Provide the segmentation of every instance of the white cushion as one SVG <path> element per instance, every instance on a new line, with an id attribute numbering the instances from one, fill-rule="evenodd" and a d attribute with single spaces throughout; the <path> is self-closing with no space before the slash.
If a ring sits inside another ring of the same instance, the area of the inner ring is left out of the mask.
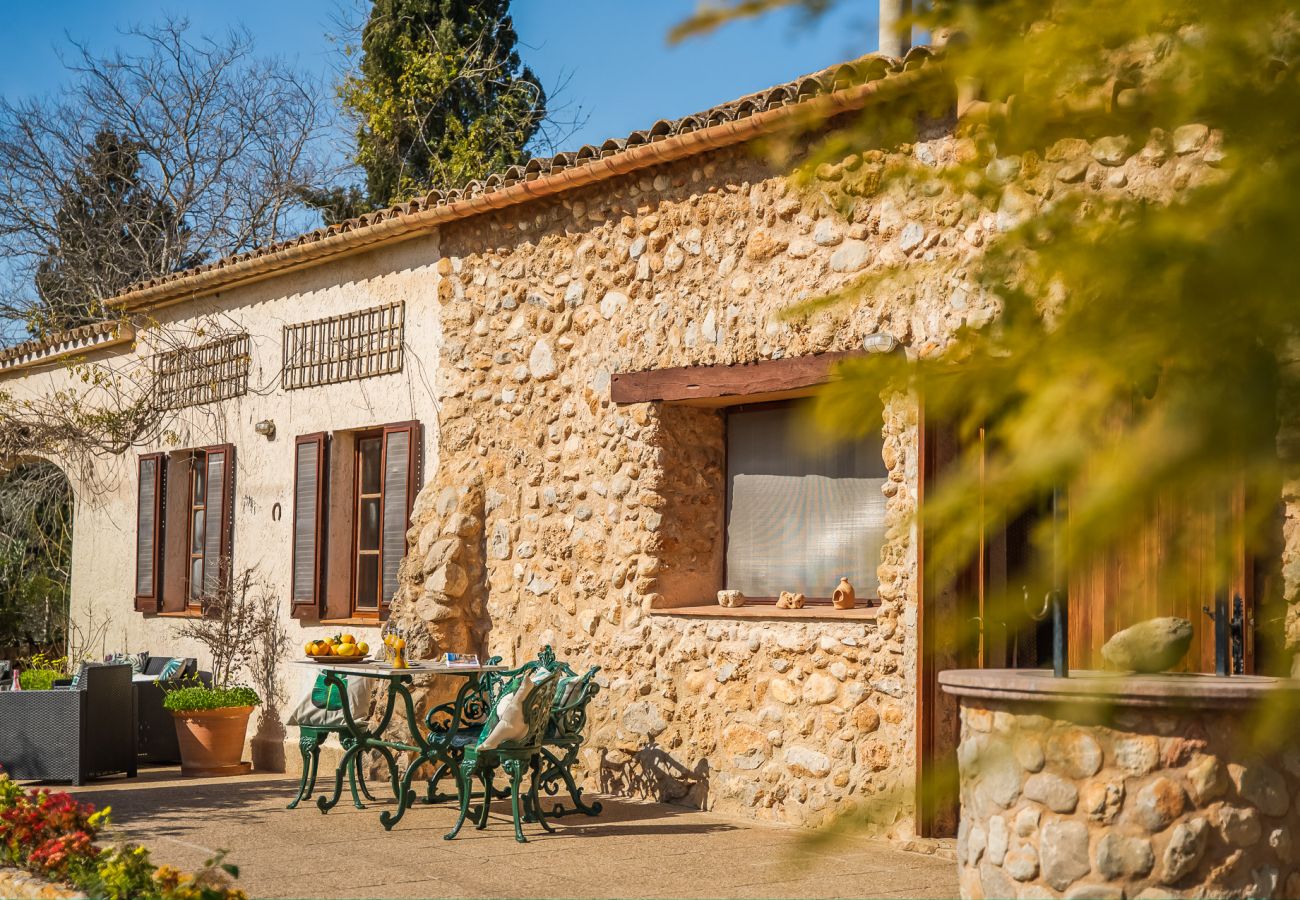
<path id="1" fill-rule="evenodd" d="M 478 747 L 482 750 L 496 749 L 506 742 L 521 740 L 527 736 L 527 723 L 524 717 L 524 708 L 525 702 L 537 683 L 544 680 L 550 674 L 546 669 L 534 669 L 529 676 L 522 679 L 517 689 L 500 697 L 495 707 L 497 722 L 489 733 L 480 740 Z"/>
<path id="2" fill-rule="evenodd" d="M 293 707 L 288 721 L 288 725 L 341 728 L 347 726 L 342 710 L 327 710 L 316 706 L 312 696 L 315 683 L 313 679 Z M 370 690 L 369 679 L 358 675 L 350 675 L 346 677 L 348 705 L 353 715 L 354 721 L 365 718 L 368 714 L 368 703 Z"/>

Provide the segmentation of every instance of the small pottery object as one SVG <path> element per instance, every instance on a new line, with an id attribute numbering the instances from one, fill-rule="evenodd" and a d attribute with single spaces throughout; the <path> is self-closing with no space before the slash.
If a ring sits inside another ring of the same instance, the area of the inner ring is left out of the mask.
<path id="1" fill-rule="evenodd" d="M 717 601 L 720 606 L 728 608 L 737 608 L 745 605 L 746 599 L 743 593 L 737 590 L 720 590 L 717 595 Z"/>
<path id="2" fill-rule="evenodd" d="M 780 595 L 776 604 L 776 608 L 787 609 L 796 609 L 803 608 L 805 601 L 805 596 L 801 593 L 792 593 L 784 590 Z"/>
<path id="3" fill-rule="evenodd" d="M 839 584 L 832 594 L 832 605 L 837 609 L 847 610 L 855 608 L 856 604 L 856 597 L 855 590 L 845 576 L 841 576 Z"/>

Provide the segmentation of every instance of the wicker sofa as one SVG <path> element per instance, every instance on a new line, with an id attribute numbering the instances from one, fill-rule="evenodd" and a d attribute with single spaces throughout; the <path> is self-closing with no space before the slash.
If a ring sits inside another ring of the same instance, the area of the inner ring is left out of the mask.
<path id="1" fill-rule="evenodd" d="M 133 677 L 139 738 L 138 753 L 141 762 L 156 763 L 180 763 L 180 752 L 173 717 L 163 706 L 164 688 L 156 680 L 165 665 L 173 657 L 148 655 L 145 661 L 142 673 Z M 198 671 L 196 659 L 186 657 L 179 679 L 186 679 L 197 675 L 202 683 L 210 685 L 210 673 Z"/>
<path id="2" fill-rule="evenodd" d="M 16 780 L 63 781 L 79 785 L 91 778 L 121 773 L 133 778 L 137 771 L 137 740 L 135 697 L 130 664 L 89 664 L 84 667 L 76 687 L 41 690 L 0 692 L 0 767 Z"/>

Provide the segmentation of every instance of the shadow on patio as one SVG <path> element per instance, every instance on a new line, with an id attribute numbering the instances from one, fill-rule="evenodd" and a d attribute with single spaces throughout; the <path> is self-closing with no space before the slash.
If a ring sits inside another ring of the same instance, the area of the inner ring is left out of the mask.
<path id="1" fill-rule="evenodd" d="M 384 830 L 377 817 L 386 808 L 381 785 L 371 785 L 379 800 L 358 811 L 346 798 L 326 816 L 307 803 L 292 811 L 284 808 L 296 791 L 296 779 L 275 774 L 225 779 L 183 779 L 176 768 L 143 769 L 138 780 L 104 780 L 72 791 L 82 799 L 113 807 L 111 840 L 143 842 L 156 860 L 194 869 L 222 848 L 241 869 L 240 885 L 254 897 L 424 897 L 428 896 L 575 897 L 729 897 L 952 896 L 957 886 L 952 862 L 890 849 L 878 843 L 852 840 L 813 850 L 800 841 L 803 832 L 737 822 L 686 807 L 601 797 L 605 809 L 599 817 L 572 815 L 555 820 L 556 833 L 548 835 L 536 825 L 524 826 L 530 843 L 515 843 L 507 801 L 495 801 L 486 831 L 467 826 L 455 841 L 442 840 L 456 818 L 452 804 L 417 804 L 390 833 Z"/>

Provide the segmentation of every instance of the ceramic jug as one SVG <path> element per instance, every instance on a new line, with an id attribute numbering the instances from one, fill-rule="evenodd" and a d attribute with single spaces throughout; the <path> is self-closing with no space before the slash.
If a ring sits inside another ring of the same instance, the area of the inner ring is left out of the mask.
<path id="1" fill-rule="evenodd" d="M 832 594 L 832 603 L 835 609 L 853 609 L 856 605 L 856 596 L 854 588 L 849 582 L 846 576 L 842 576 L 840 580 L 839 584 Z"/>

